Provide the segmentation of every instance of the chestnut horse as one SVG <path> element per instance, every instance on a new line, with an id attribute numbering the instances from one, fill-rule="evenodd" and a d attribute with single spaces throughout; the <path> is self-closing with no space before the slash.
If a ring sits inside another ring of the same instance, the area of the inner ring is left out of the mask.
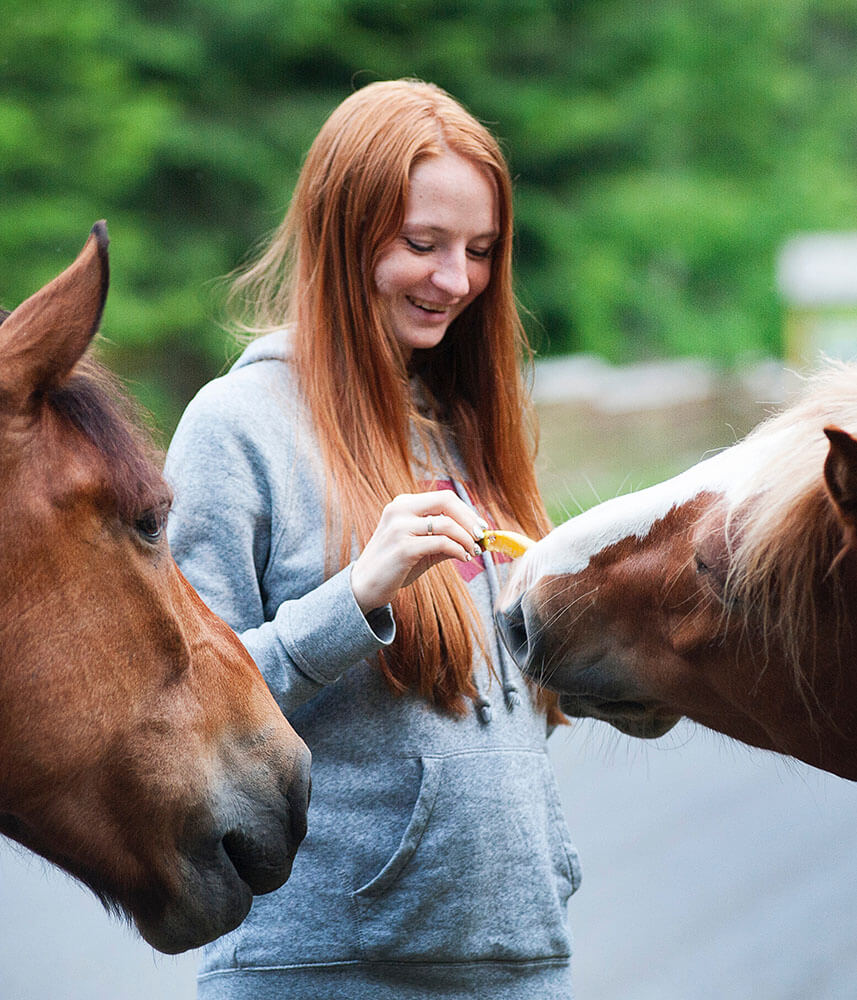
<path id="1" fill-rule="evenodd" d="M 122 398 L 109 391 L 106 373 L 83 355 L 99 324 L 108 286 L 107 230 L 98 222 L 78 258 L 67 270 L 9 314 L 0 327 L 0 735 L 0 832 L 52 861 L 88 885 L 110 909 L 134 921 L 145 940 L 168 954 L 196 947 L 236 927 L 247 914 L 254 894 L 275 890 L 289 877 L 293 856 L 305 833 L 310 754 L 277 707 L 256 667 L 234 633 L 205 607 L 172 561 L 163 529 L 171 496 L 149 452 L 148 440 L 126 417 Z"/>
<path id="2" fill-rule="evenodd" d="M 526 552 L 509 581 L 498 611 L 498 623 L 508 646 L 526 673 L 560 693 L 560 706 L 570 716 L 603 719 L 628 735 L 657 738 L 684 716 L 751 745 L 780 752 L 851 780 L 857 779 L 857 438 L 857 365 L 832 364 L 810 382 L 802 400 L 757 427 L 747 438 L 665 483 L 607 501 L 561 525 Z"/>

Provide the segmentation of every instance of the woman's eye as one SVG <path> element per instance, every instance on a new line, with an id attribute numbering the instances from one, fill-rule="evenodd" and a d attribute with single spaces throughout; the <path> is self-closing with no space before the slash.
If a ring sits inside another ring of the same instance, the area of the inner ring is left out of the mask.
<path id="1" fill-rule="evenodd" d="M 405 237 L 405 241 L 410 249 L 418 253 L 428 253 L 433 249 L 433 245 L 428 245 L 422 244 L 409 238 Z"/>
<path id="2" fill-rule="evenodd" d="M 163 532 L 164 521 L 159 512 L 153 511 L 147 511 L 135 520 L 135 527 L 139 535 L 148 543 L 153 544 L 159 540 Z"/>
<path id="3" fill-rule="evenodd" d="M 468 252 L 470 256 L 479 260 L 483 260 L 490 259 L 493 254 L 493 247 L 483 249 L 479 248 L 469 248 Z"/>

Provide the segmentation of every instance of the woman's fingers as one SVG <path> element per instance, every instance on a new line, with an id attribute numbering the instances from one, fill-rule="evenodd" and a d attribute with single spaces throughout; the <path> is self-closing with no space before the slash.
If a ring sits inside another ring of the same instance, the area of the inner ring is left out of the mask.
<path id="1" fill-rule="evenodd" d="M 481 553 L 475 541 L 483 536 L 485 526 L 476 513 L 451 490 L 443 490 L 417 494 L 401 494 L 384 508 L 378 526 L 352 568 L 351 583 L 356 600 L 363 611 L 367 612 L 388 603 L 399 589 L 411 583 L 434 564 L 448 558 L 469 560 Z"/>
<path id="2" fill-rule="evenodd" d="M 417 530 L 428 535 L 442 533 L 446 533 L 459 539 L 464 547 L 473 549 L 472 543 L 481 539 L 488 526 L 475 511 L 451 490 L 441 490 L 415 494 L 404 494 L 395 498 L 389 506 L 406 510 L 423 519 L 423 527 Z"/>

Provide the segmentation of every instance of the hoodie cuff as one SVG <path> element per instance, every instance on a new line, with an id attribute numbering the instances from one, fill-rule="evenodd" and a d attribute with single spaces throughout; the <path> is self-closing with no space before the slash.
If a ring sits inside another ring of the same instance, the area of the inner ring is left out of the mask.
<path id="1" fill-rule="evenodd" d="M 283 603 L 275 618 L 276 626 L 284 647 L 299 669 L 318 684 L 326 685 L 335 682 L 348 668 L 378 652 L 392 643 L 396 630 L 391 605 L 374 610 L 365 616 L 356 601 L 350 584 L 351 568 L 350 564 L 301 598 Z"/>

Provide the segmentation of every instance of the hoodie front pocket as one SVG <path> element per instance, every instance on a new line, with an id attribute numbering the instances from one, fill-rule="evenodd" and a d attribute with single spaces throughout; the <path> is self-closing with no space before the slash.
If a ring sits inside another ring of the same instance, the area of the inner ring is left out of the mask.
<path id="1" fill-rule="evenodd" d="M 372 879 L 352 894 L 358 910 L 361 944 L 365 957 L 374 960 L 423 961 L 532 960 L 567 957 L 571 951 L 565 916 L 566 901 L 579 882 L 579 866 L 560 812 L 553 777 L 544 752 L 515 749 L 465 752 L 421 758 L 422 774 L 419 793 L 397 849 Z"/>

